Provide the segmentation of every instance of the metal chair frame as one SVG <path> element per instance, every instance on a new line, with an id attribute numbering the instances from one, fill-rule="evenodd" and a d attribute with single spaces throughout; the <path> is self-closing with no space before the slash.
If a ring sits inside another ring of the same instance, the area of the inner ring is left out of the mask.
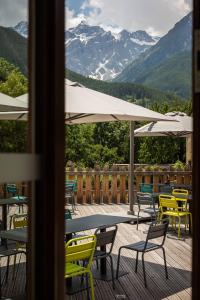
<path id="1" fill-rule="evenodd" d="M 153 196 L 151 194 L 147 193 L 139 193 L 141 192 L 137 193 L 137 202 L 138 206 L 137 223 L 137 229 L 138 231 L 139 221 L 139 216 L 141 211 L 142 211 L 151 215 L 151 221 L 153 221 L 153 217 L 157 218 L 157 214 L 159 211 L 159 209 L 156 209 L 155 205 L 155 201 Z M 140 207 L 144 205 L 148 205 L 148 207 L 142 208 Z"/>
<path id="2" fill-rule="evenodd" d="M 73 214 L 75 209 L 76 208 L 75 197 L 74 193 L 75 193 L 77 186 L 77 181 L 75 180 L 66 180 L 65 185 L 65 199 L 70 200 L 71 200 L 72 210 Z"/>
<path id="3" fill-rule="evenodd" d="M 94 258 L 92 259 L 96 260 L 97 264 L 97 269 L 98 267 L 98 260 L 109 257 L 111 265 L 111 269 L 112 279 L 113 289 L 115 289 L 114 274 L 113 262 L 112 255 L 111 255 L 115 239 L 118 227 L 116 226 L 118 225 L 115 225 L 111 226 L 106 226 L 97 228 L 95 232 L 96 240 L 96 249 L 94 253 Z M 104 251 L 99 250 L 97 249 L 103 246 L 107 247 L 105 246 L 110 245 L 110 247 L 108 251 Z"/>
<path id="4" fill-rule="evenodd" d="M 141 241 L 133 244 L 122 246 L 119 248 L 117 264 L 116 279 L 118 279 L 119 267 L 121 254 L 121 250 L 124 248 L 130 250 L 136 251 L 136 258 L 135 271 L 137 274 L 138 261 L 138 256 L 140 251 L 142 254 L 142 258 L 143 274 L 145 287 L 147 287 L 146 275 L 145 271 L 144 254 L 147 252 L 154 251 L 152 250 L 162 249 L 163 253 L 164 262 L 166 279 L 168 279 L 168 273 L 166 261 L 166 256 L 164 246 L 164 244 L 166 237 L 169 221 L 165 219 L 164 221 L 163 219 L 161 224 L 160 224 L 156 222 L 152 222 L 150 226 L 146 237 L 146 241 Z M 157 238 L 162 238 L 162 241 L 159 243 L 154 243 L 148 241 L 152 240 Z"/>

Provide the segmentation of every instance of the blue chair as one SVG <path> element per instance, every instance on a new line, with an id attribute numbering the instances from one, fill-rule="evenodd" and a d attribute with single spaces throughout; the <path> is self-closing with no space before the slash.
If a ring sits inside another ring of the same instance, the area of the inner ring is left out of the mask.
<path id="1" fill-rule="evenodd" d="M 74 212 L 75 208 L 75 193 L 77 190 L 77 181 L 75 180 L 66 180 L 65 185 L 65 196 L 66 202 L 67 204 L 71 204 L 72 206 L 72 212 Z"/>
<path id="2" fill-rule="evenodd" d="M 21 195 L 19 195 L 18 190 L 16 184 L 7 184 L 6 186 L 6 190 L 9 195 L 11 195 L 11 197 L 17 200 L 22 200 L 26 199 L 26 197 Z M 24 213 L 24 209 L 23 204 L 17 204 L 19 208 L 19 213 L 20 213 L 22 209 L 22 213 Z M 9 208 L 8 209 L 9 211 Z"/>
<path id="3" fill-rule="evenodd" d="M 145 193 L 151 193 L 152 195 L 153 191 L 153 184 L 141 183 L 140 186 L 140 192 Z"/>

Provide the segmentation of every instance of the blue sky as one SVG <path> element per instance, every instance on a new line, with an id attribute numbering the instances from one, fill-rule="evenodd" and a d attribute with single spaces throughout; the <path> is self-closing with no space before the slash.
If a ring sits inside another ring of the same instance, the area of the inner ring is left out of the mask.
<path id="1" fill-rule="evenodd" d="M 153 35 L 157 35 L 161 36 L 169 31 L 174 25 L 178 21 L 192 10 L 192 0 L 66 0 L 66 29 L 76 26 L 83 20 L 90 25 L 101 25 L 104 29 L 117 32 L 123 29 L 131 31 L 144 30 Z M 0 25 L 9 27 L 10 26 L 14 26 L 21 21 L 27 20 L 27 6 L 28 0 L 0 0 Z"/>

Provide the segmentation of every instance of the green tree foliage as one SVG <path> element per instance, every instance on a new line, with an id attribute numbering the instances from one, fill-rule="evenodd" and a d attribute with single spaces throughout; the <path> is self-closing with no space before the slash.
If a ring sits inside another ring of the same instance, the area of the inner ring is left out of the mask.
<path id="1" fill-rule="evenodd" d="M 76 73 L 70 70 L 66 70 L 66 76 L 69 80 L 78 82 L 89 88 L 96 90 L 115 97 L 137 103 L 137 104 L 145 106 L 149 106 L 149 103 L 159 102 L 161 103 L 165 101 L 172 103 L 175 101 L 179 101 L 180 102 L 185 101 L 181 97 L 169 92 L 163 92 L 157 89 L 150 88 L 140 84 L 128 83 L 106 82 L 89 78 Z"/>
<path id="2" fill-rule="evenodd" d="M 174 163 L 178 160 L 185 161 L 185 139 L 183 138 L 169 137 L 144 137 L 139 149 L 138 154 L 138 162 L 141 163 L 161 164 L 170 163 Z"/>
<path id="3" fill-rule="evenodd" d="M 0 141 L 1 139 L 0 148 L 0 152 L 23 152 L 27 151 L 27 122 L 19 121 L 0 121 Z M 28 84 L 27 78 L 13 65 L 9 63 L 4 59 L 0 57 L 0 92 L 8 95 L 14 97 L 16 97 L 27 92 Z"/>

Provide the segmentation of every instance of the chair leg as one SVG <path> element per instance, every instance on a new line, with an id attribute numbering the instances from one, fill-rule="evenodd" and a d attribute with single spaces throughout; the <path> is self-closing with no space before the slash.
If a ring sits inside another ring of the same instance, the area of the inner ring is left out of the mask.
<path id="1" fill-rule="evenodd" d="M 145 289 L 147 287 L 146 276 L 145 270 L 144 257 L 144 251 L 142 254 L 142 258 L 143 272 L 144 279 Z"/>
<path id="2" fill-rule="evenodd" d="M 86 274 L 86 281 L 87 295 L 87 299 L 89 300 L 90 299 L 89 286 L 88 278 L 88 274 Z"/>
<path id="3" fill-rule="evenodd" d="M 180 221 L 181 223 L 180 217 L 178 217 L 178 239 L 180 239 Z"/>
<path id="4" fill-rule="evenodd" d="M 137 222 L 137 229 L 138 231 L 139 219 L 139 212 L 141 211 L 138 211 Z"/>
<path id="5" fill-rule="evenodd" d="M 168 279 L 168 273 L 166 260 L 166 256 L 164 247 L 162 247 L 163 254 L 165 269 L 166 279 Z"/>
<path id="6" fill-rule="evenodd" d="M 137 250 L 136 256 L 136 260 L 135 269 L 135 273 L 137 273 L 138 262 L 138 258 L 139 252 Z"/>
<path id="7" fill-rule="evenodd" d="M 16 260 L 17 256 L 15 253 L 14 258 L 13 269 L 13 273 L 12 280 L 14 280 L 16 269 Z"/>
<path id="8" fill-rule="evenodd" d="M 120 261 L 120 257 L 121 251 L 123 247 L 120 247 L 118 253 L 117 266 L 116 275 L 116 279 L 118 279 L 119 267 Z"/>
<path id="9" fill-rule="evenodd" d="M 115 289 L 115 285 L 114 276 L 113 261 L 112 257 L 110 254 L 109 256 L 111 264 L 111 269 L 112 279 L 113 289 Z"/>
<path id="10" fill-rule="evenodd" d="M 93 280 L 93 276 L 91 271 L 89 271 L 90 284 L 91 292 L 91 300 L 95 300 L 94 289 Z"/>
<path id="11" fill-rule="evenodd" d="M 96 259 L 96 266 L 98 270 L 99 268 L 99 266 L 98 259 Z"/>

